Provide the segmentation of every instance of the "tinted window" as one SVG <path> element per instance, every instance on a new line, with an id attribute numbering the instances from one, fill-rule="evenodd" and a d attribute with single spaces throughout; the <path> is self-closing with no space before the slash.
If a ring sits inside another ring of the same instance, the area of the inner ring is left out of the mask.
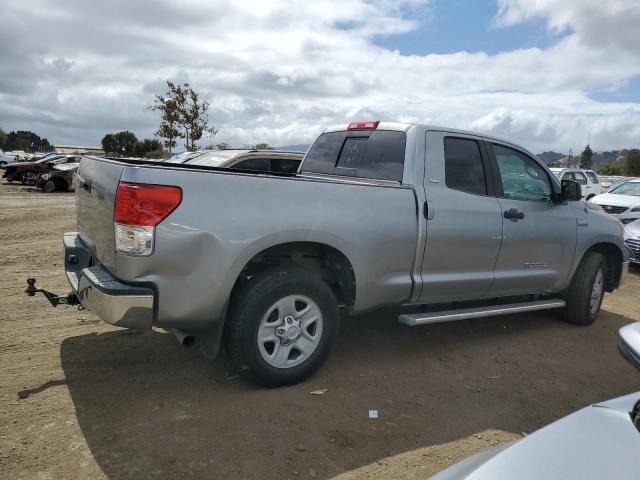
<path id="1" fill-rule="evenodd" d="M 590 179 L 592 183 L 596 184 L 600 183 L 599 182 L 597 175 L 593 172 L 586 172 L 586 174 Z"/>
<path id="2" fill-rule="evenodd" d="M 536 162 L 525 154 L 509 148 L 494 144 L 493 147 L 502 182 L 504 197 L 518 200 L 541 201 L 548 201 L 551 197 L 551 190 L 550 181 L 544 169 Z"/>
<path id="3" fill-rule="evenodd" d="M 245 160 L 233 165 L 232 169 L 237 169 L 248 170 L 269 172 L 271 169 L 271 161 L 268 159 L 256 158 Z"/>
<path id="4" fill-rule="evenodd" d="M 318 138 L 305 157 L 302 169 L 305 172 L 353 176 L 401 182 L 403 172 L 406 137 L 405 132 L 377 130 L 373 131 L 351 131 L 331 132 L 323 134 Z"/>
<path id="5" fill-rule="evenodd" d="M 445 180 L 447 187 L 454 189 L 476 194 L 487 194 L 487 188 L 482 159 L 478 142 L 473 140 L 456 138 L 445 138 L 444 142 L 445 162 Z"/>

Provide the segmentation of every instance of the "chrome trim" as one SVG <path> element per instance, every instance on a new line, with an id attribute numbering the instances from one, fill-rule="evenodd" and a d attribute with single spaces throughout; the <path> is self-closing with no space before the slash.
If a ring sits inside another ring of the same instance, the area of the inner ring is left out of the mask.
<path id="1" fill-rule="evenodd" d="M 443 311 L 427 313 L 407 314 L 403 314 L 398 317 L 398 322 L 408 326 L 413 326 L 476 318 L 510 314 L 565 307 L 566 303 L 564 300 L 542 300 L 517 304 L 511 304 Z"/>

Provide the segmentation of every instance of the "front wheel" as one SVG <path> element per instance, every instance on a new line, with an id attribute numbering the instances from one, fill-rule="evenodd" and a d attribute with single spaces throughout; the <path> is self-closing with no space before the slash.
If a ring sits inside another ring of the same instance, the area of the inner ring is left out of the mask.
<path id="1" fill-rule="evenodd" d="M 32 171 L 26 171 L 21 174 L 20 179 L 23 184 L 27 185 L 31 185 L 35 184 L 37 177 L 36 173 Z"/>
<path id="2" fill-rule="evenodd" d="M 43 188 L 46 193 L 51 193 L 55 191 L 56 189 L 56 185 L 54 181 L 50 180 L 48 180 L 44 185 L 44 187 Z"/>
<path id="3" fill-rule="evenodd" d="M 336 298 L 332 291 L 318 274 L 299 269 L 278 269 L 264 272 L 253 277 L 234 294 L 225 333 L 225 343 L 232 362 L 241 374 L 259 385 L 273 387 L 294 384 L 307 378 L 322 366 L 328 357 L 335 341 L 339 325 L 339 316 Z"/>
<path id="4" fill-rule="evenodd" d="M 586 254 L 575 273 L 570 286 L 565 295 L 566 305 L 563 313 L 563 317 L 565 321 L 579 325 L 590 325 L 595 321 L 599 312 L 605 294 L 606 262 L 604 256 L 596 252 L 590 252 Z"/>

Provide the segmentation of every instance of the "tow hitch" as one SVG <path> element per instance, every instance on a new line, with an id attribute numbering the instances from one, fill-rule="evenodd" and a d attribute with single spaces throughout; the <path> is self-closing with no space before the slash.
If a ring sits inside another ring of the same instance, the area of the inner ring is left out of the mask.
<path id="1" fill-rule="evenodd" d="M 51 304 L 54 308 L 55 307 L 60 304 L 73 305 L 81 305 L 74 291 L 66 295 L 57 295 L 51 292 L 41 289 L 35 287 L 36 279 L 34 278 L 28 278 L 27 283 L 28 285 L 25 292 L 29 296 L 34 296 L 38 293 L 42 293 Z"/>

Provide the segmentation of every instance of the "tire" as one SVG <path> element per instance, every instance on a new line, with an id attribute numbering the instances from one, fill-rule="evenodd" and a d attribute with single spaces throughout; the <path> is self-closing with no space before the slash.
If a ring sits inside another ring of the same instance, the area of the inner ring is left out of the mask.
<path id="1" fill-rule="evenodd" d="M 54 181 L 50 180 L 48 180 L 44 185 L 44 187 L 43 188 L 46 193 L 51 193 L 55 191 L 56 189 L 56 185 Z"/>
<path id="2" fill-rule="evenodd" d="M 604 297 L 604 291 L 606 275 L 606 261 L 602 254 L 595 252 L 589 252 L 583 258 L 574 275 L 571 283 L 565 295 L 566 306 L 563 312 L 563 319 L 568 322 L 573 324 L 585 326 L 590 325 L 596 320 Z"/>
<path id="3" fill-rule="evenodd" d="M 7 163 L 3 161 L 0 161 L 0 167 L 3 167 L 7 165 Z"/>
<path id="4" fill-rule="evenodd" d="M 33 171 L 27 170 L 20 175 L 20 181 L 24 184 L 26 185 L 30 184 L 35 183 L 35 179 L 37 178 L 37 174 Z"/>
<path id="5" fill-rule="evenodd" d="M 228 355 L 239 373 L 244 377 L 261 386 L 274 387 L 295 384 L 309 377 L 325 363 L 335 342 L 339 326 L 339 313 L 335 295 L 319 275 L 305 270 L 294 268 L 287 269 L 281 268 L 263 272 L 250 279 L 233 295 L 225 328 L 224 339 Z"/>

